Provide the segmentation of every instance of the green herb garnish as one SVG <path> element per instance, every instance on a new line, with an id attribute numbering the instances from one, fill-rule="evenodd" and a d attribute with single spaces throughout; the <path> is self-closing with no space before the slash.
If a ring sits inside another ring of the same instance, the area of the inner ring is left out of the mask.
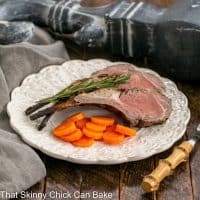
<path id="1" fill-rule="evenodd" d="M 108 76 L 101 78 L 93 79 L 89 78 L 87 79 L 83 79 L 79 81 L 75 82 L 69 86 L 59 92 L 55 95 L 51 97 L 39 101 L 39 103 L 56 103 L 60 101 L 62 101 L 75 95 L 82 93 L 88 93 L 94 91 L 98 89 L 109 88 L 117 88 L 118 85 L 126 83 L 126 81 L 130 79 L 130 74 L 126 74 L 124 75 L 116 75 Z"/>

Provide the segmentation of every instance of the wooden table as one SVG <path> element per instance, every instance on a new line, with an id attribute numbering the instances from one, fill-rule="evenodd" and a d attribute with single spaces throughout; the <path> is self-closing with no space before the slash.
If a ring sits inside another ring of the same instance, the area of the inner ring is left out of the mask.
<path id="1" fill-rule="evenodd" d="M 165 158 L 172 150 L 159 154 L 145 160 L 117 165 L 100 166 L 98 165 L 80 165 L 54 159 L 47 156 L 41 153 L 39 153 L 45 164 L 47 169 L 47 175 L 45 179 L 28 190 L 28 192 L 39 192 L 46 193 L 47 195 L 46 199 L 53 199 L 49 197 L 51 191 L 56 191 L 60 193 L 68 193 L 72 194 L 72 198 L 67 199 L 94 199 L 92 196 L 93 191 L 112 193 L 112 200 L 138 200 L 142 199 L 179 200 L 185 200 L 200 199 L 200 143 L 199 143 L 190 158 L 189 162 L 180 165 L 175 171 L 173 175 L 165 179 L 161 186 L 159 191 L 157 192 L 147 194 L 141 189 L 140 185 L 143 177 L 151 172 L 155 167 L 160 159 Z M 185 138 L 194 133 L 197 125 L 200 120 L 200 85 L 194 84 L 176 82 L 180 90 L 182 90 L 187 96 L 189 100 L 189 106 L 191 110 L 191 119 L 185 135 Z M 85 51 L 77 51 L 77 48 L 69 48 L 71 58 L 86 59 L 96 57 L 104 57 L 114 60 L 118 60 L 121 58 L 114 58 L 109 55 L 95 54 Z M 73 192 L 80 192 L 84 195 L 90 194 L 91 198 L 73 198 Z M 57 199 L 65 199 L 64 197 L 62 198 L 54 198 Z M 110 199 L 108 198 L 98 198 L 101 199 Z"/>

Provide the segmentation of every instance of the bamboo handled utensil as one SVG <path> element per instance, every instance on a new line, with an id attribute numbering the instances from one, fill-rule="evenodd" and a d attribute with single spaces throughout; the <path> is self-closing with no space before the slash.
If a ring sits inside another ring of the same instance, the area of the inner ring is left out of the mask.
<path id="1" fill-rule="evenodd" d="M 167 158 L 159 161 L 159 163 L 155 170 L 150 174 L 144 177 L 144 178 L 141 185 L 143 189 L 147 192 L 151 192 L 155 191 L 159 189 L 160 182 L 166 177 L 172 174 L 173 171 L 180 163 L 185 162 L 188 160 L 189 156 L 195 145 L 200 139 L 200 123 L 197 127 L 197 133 L 190 138 L 189 140 L 182 142 L 179 146 L 175 147 L 171 155 Z"/>

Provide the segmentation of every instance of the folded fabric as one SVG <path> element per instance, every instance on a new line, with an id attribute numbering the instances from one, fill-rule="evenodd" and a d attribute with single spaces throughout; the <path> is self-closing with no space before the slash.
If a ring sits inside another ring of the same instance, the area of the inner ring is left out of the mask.
<path id="1" fill-rule="evenodd" d="M 29 42 L 4 46 L 0 44 L 0 199 L 4 199 L 3 193 L 1 191 L 12 192 L 18 192 L 27 189 L 42 179 L 46 174 L 45 167 L 41 160 L 34 150 L 24 143 L 21 140 L 9 125 L 9 119 L 6 112 L 6 105 L 9 101 L 10 97 L 10 93 L 15 87 L 19 86 L 22 80 L 29 74 L 37 72 L 42 68 L 49 65 L 60 64 L 69 59 L 68 54 L 62 41 L 55 41 L 44 31 L 36 27 L 35 31 L 35 35 L 31 42 Z"/>

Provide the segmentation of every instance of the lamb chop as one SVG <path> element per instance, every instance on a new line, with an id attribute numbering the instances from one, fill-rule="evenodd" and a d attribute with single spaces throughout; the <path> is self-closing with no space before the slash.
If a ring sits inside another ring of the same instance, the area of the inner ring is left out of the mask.
<path id="1" fill-rule="evenodd" d="M 141 71 L 143 70 L 137 70 L 139 69 L 135 66 L 134 65 L 125 63 L 126 64 L 117 64 L 110 66 L 107 67 L 94 73 L 92 76 L 93 77 L 97 77 L 109 75 L 119 75 L 128 73 L 132 75 L 131 76 L 129 80 L 124 84 L 120 84 L 119 87 L 119 89 L 124 89 L 126 90 L 134 88 L 149 89 L 154 89 L 160 91 L 158 92 L 163 92 L 165 91 L 165 87 L 163 83 L 159 77 L 151 73 L 145 72 Z"/>
<path id="2" fill-rule="evenodd" d="M 169 116 L 171 112 L 171 101 L 165 96 L 159 92 L 146 89 L 140 89 L 136 88 L 134 89 L 128 90 L 124 92 L 118 90 L 108 89 L 103 89 L 95 91 L 90 93 L 86 93 L 80 94 L 74 98 L 74 101 L 80 105 L 94 105 L 92 104 L 113 108 L 121 113 L 125 118 L 132 126 L 145 127 L 164 122 Z"/>
<path id="3" fill-rule="evenodd" d="M 70 98 L 59 101 L 51 107 L 40 111 L 32 115 L 34 109 L 27 109 L 32 112 L 27 112 L 27 114 L 32 114 L 29 119 L 34 120 L 41 117 L 46 116 L 43 120 L 39 127 L 40 130 L 45 126 L 48 120 L 54 112 L 69 108 L 70 107 L 81 105 L 94 105 L 103 106 L 110 109 L 120 112 L 127 120 L 131 125 L 141 127 L 151 126 L 152 125 L 161 123 L 167 120 L 172 110 L 171 103 L 170 99 L 166 97 L 163 93 L 165 89 L 164 85 L 158 76 L 148 73 L 139 71 L 136 67 L 130 64 L 120 64 L 116 65 L 110 66 L 93 74 L 89 80 L 96 80 L 108 77 L 118 77 L 123 76 L 129 74 L 129 78 L 115 85 L 116 86 L 115 90 L 108 87 L 102 87 L 99 89 L 98 87 L 92 91 L 82 91 L 79 93 L 77 93 Z M 41 102 L 41 106 L 43 106 Z"/>

